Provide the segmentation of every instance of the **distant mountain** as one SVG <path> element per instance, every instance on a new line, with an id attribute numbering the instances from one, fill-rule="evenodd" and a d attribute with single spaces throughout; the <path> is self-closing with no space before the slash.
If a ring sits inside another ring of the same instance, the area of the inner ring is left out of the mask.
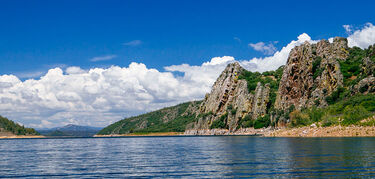
<path id="1" fill-rule="evenodd" d="M 102 129 L 98 134 L 101 135 L 119 134 L 138 133 L 161 132 L 184 132 L 186 127 L 190 124 L 196 122 L 196 112 L 198 109 L 201 101 L 194 101 L 180 104 L 175 106 L 165 108 L 152 112 L 137 116 L 124 119 L 117 122 Z"/>
<path id="2" fill-rule="evenodd" d="M 96 127 L 86 126 L 82 126 L 70 124 L 67 125 L 62 127 L 58 127 L 49 129 L 42 129 L 38 130 L 40 133 L 46 136 L 53 136 L 58 137 L 56 136 L 63 137 L 90 137 L 94 135 L 99 132 L 102 128 Z"/>
<path id="3" fill-rule="evenodd" d="M 39 135 L 38 131 L 37 133 L 33 128 L 26 128 L 4 117 L 0 116 L 0 134 L 1 136 L 16 135 Z"/>

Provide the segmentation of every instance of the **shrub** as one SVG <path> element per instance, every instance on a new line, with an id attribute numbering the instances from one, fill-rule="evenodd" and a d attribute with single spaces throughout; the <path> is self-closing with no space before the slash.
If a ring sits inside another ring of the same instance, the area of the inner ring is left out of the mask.
<path id="1" fill-rule="evenodd" d="M 322 60 L 321 57 L 318 57 L 314 60 L 312 70 L 313 74 L 313 78 L 314 80 L 319 76 L 322 74 L 323 70 L 324 69 L 320 67 L 321 61 Z"/>
<path id="2" fill-rule="evenodd" d="M 311 124 L 311 122 L 308 114 L 302 112 L 297 110 L 298 111 L 295 111 L 291 112 L 289 116 L 290 116 L 291 126 L 294 127 L 301 126 L 305 126 Z"/>
<path id="3" fill-rule="evenodd" d="M 345 125 L 349 125 L 358 123 L 361 120 L 367 117 L 369 117 L 370 114 L 369 113 L 363 106 L 357 106 L 351 107 L 353 106 L 347 106 L 346 108 L 345 106 L 344 112 L 343 119 L 344 117 L 343 124 Z"/>
<path id="4" fill-rule="evenodd" d="M 254 122 L 253 121 L 250 116 L 251 115 L 247 115 L 241 119 L 241 123 L 242 127 L 246 128 L 251 127 L 253 127 Z"/>
<path id="5" fill-rule="evenodd" d="M 323 121 L 322 122 L 322 127 L 328 127 L 338 123 L 338 119 L 337 117 L 329 116 L 325 116 Z"/>
<path id="6" fill-rule="evenodd" d="M 324 111 L 322 109 L 315 107 L 312 108 L 307 111 L 309 118 L 312 122 L 317 122 L 321 120 L 324 114 Z"/>
<path id="7" fill-rule="evenodd" d="M 257 120 L 254 121 L 254 128 L 257 129 L 267 127 L 270 125 L 270 117 L 268 114 L 262 117 L 258 117 Z"/>
<path id="8" fill-rule="evenodd" d="M 333 104 L 342 99 L 347 95 L 346 89 L 342 87 L 338 87 L 335 91 L 333 91 L 331 95 L 326 97 L 326 100 L 328 104 Z"/>
<path id="9" fill-rule="evenodd" d="M 232 115 L 236 115 L 237 111 L 237 109 L 232 109 L 231 112 Z"/>
<path id="10" fill-rule="evenodd" d="M 233 108 L 232 104 L 230 104 L 227 106 L 227 110 L 232 110 Z"/>
<path id="11" fill-rule="evenodd" d="M 228 126 L 226 124 L 226 122 L 228 114 L 226 113 L 224 114 L 218 119 L 214 121 L 213 122 L 210 127 L 212 129 L 221 128 L 219 129 L 228 128 Z"/>

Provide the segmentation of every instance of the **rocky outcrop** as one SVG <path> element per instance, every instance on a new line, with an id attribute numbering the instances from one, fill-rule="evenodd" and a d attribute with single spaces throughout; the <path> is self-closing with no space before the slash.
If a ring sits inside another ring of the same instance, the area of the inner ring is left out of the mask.
<path id="1" fill-rule="evenodd" d="M 375 70 L 375 62 L 372 61 L 372 59 L 371 61 L 369 57 L 365 57 L 363 60 L 363 64 L 361 65 L 363 73 L 367 76 L 369 76 L 373 74 L 374 74 Z"/>
<path id="2" fill-rule="evenodd" d="M 314 105 L 323 106 L 327 105 L 324 99 L 329 95 L 339 86 L 343 84 L 343 78 L 340 69 L 339 60 L 345 60 L 348 55 L 348 51 L 347 40 L 344 38 L 336 37 L 333 41 L 333 43 L 323 40 L 314 45 L 307 42 L 300 46 L 295 47 L 290 53 L 280 83 L 278 93 L 276 100 L 275 107 L 277 109 L 285 110 L 294 105 L 297 110 L 305 107 L 310 107 Z"/>
<path id="3" fill-rule="evenodd" d="M 264 85 L 258 83 L 254 92 L 250 93 L 248 90 L 248 85 L 246 80 L 240 80 L 239 76 L 244 70 L 238 62 L 228 65 L 214 84 L 210 93 L 206 94 L 205 98 L 200 107 L 199 114 L 203 114 L 204 117 L 200 117 L 192 129 L 189 129 L 190 133 L 195 133 L 200 134 L 199 130 L 205 131 L 209 129 L 214 121 L 218 120 L 223 116 L 225 116 L 225 123 L 229 131 L 235 131 L 238 127 L 238 122 L 247 115 L 251 116 L 253 119 L 266 114 L 267 105 L 269 101 L 269 96 L 270 90 L 268 84 Z"/>
<path id="4" fill-rule="evenodd" d="M 353 91 L 355 93 L 365 93 L 363 94 L 370 93 L 375 93 L 375 77 L 371 77 L 373 76 L 369 77 L 363 79 L 358 82 L 359 83 L 355 85 Z"/>

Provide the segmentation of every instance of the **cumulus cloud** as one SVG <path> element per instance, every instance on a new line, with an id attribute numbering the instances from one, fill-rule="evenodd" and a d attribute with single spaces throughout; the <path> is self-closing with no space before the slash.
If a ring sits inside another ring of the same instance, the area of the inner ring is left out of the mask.
<path id="1" fill-rule="evenodd" d="M 87 72 L 79 67 L 75 66 L 70 66 L 72 67 L 68 67 L 66 70 L 66 73 L 71 74 L 81 74 Z"/>
<path id="2" fill-rule="evenodd" d="M 94 57 L 90 59 L 91 62 L 104 61 L 110 60 L 117 57 L 117 55 L 105 55 L 107 56 L 102 56 Z"/>
<path id="3" fill-rule="evenodd" d="M 31 79 L 23 82 L 13 75 L 4 75 L 0 76 L 0 114 L 36 128 L 61 126 L 73 120 L 80 124 L 85 125 L 105 126 L 124 117 L 138 114 L 146 111 L 150 111 L 182 102 L 201 98 L 210 89 L 202 90 L 201 85 L 207 82 L 193 78 L 188 81 L 181 80 L 177 78 L 170 72 L 161 72 L 155 69 L 150 69 L 141 63 L 132 63 L 127 67 L 114 66 L 107 68 L 96 68 L 86 71 L 76 67 L 67 68 L 65 72 L 60 68 L 51 69 L 43 76 L 38 80 Z"/>
<path id="4" fill-rule="evenodd" d="M 277 49 L 274 45 L 273 43 L 269 43 L 267 44 L 263 42 L 260 42 L 256 43 L 249 43 L 248 45 L 254 49 L 254 50 L 259 51 L 265 54 L 266 55 L 271 55 L 277 51 Z"/>
<path id="5" fill-rule="evenodd" d="M 124 45 L 127 46 L 138 46 L 142 44 L 142 41 L 140 40 L 135 40 L 131 41 L 128 42 L 122 44 Z"/>
<path id="6" fill-rule="evenodd" d="M 354 31 L 351 35 L 348 36 L 348 46 L 351 47 L 356 46 L 362 48 L 362 49 L 367 48 L 368 48 L 369 45 L 373 45 L 375 42 L 375 27 L 373 24 L 369 23 L 367 23 L 362 29 Z"/>

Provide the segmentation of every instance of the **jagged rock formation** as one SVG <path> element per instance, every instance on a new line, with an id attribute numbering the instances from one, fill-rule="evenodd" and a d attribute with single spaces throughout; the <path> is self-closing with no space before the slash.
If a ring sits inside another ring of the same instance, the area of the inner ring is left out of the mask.
<path id="1" fill-rule="evenodd" d="M 168 108 L 131 118 L 125 119 L 109 126 L 100 132 L 100 134 L 122 134 L 137 131 L 143 132 L 148 131 L 184 131 L 189 135 L 221 135 L 242 133 L 252 127 L 258 129 L 269 126 L 276 127 L 283 127 L 291 124 L 295 126 L 302 125 L 309 125 L 313 121 L 322 121 L 323 114 L 337 121 L 341 121 L 345 109 L 348 114 L 359 109 L 366 115 L 358 114 L 363 116 L 375 114 L 375 64 L 375 46 L 371 46 L 367 49 L 361 49 L 357 47 L 349 48 L 345 38 L 335 37 L 332 43 L 326 40 L 322 40 L 315 44 L 305 43 L 292 49 L 287 60 L 286 65 L 281 67 L 277 70 L 263 73 L 250 72 L 242 68 L 238 62 L 228 65 L 213 85 L 211 92 L 207 94 L 202 102 L 187 103 Z M 335 113 L 322 112 L 317 108 L 327 108 L 340 102 L 347 102 L 333 107 L 341 109 Z"/>
<path id="2" fill-rule="evenodd" d="M 339 86 L 343 85 L 343 77 L 340 70 L 339 60 L 345 60 L 348 56 L 348 52 L 347 39 L 336 37 L 333 41 L 333 43 L 329 43 L 327 40 L 323 40 L 314 45 L 307 42 L 305 44 L 296 47 L 291 51 L 286 64 L 280 84 L 275 106 L 276 109 L 286 110 L 288 108 L 293 105 L 298 109 L 315 105 L 321 106 L 326 106 L 325 97 L 329 95 Z"/>
<path id="3" fill-rule="evenodd" d="M 375 77 L 369 77 L 365 78 L 359 81 L 357 85 L 354 86 L 353 93 L 363 93 L 365 94 L 370 93 L 374 93 L 375 91 Z"/>
<path id="4" fill-rule="evenodd" d="M 258 82 L 254 93 L 249 93 L 247 81 L 239 78 L 239 76 L 244 70 L 237 61 L 236 63 L 229 64 L 213 85 L 211 93 L 207 94 L 200 107 L 199 114 L 208 114 L 203 117 L 199 117 L 198 121 L 189 132 L 195 133 L 191 131 L 208 130 L 215 121 L 220 120 L 221 116 L 225 116 L 224 122 L 229 131 L 233 131 L 237 129 L 239 121 L 247 115 L 250 115 L 253 119 L 266 114 L 270 91 L 269 84 L 263 85 Z"/>

